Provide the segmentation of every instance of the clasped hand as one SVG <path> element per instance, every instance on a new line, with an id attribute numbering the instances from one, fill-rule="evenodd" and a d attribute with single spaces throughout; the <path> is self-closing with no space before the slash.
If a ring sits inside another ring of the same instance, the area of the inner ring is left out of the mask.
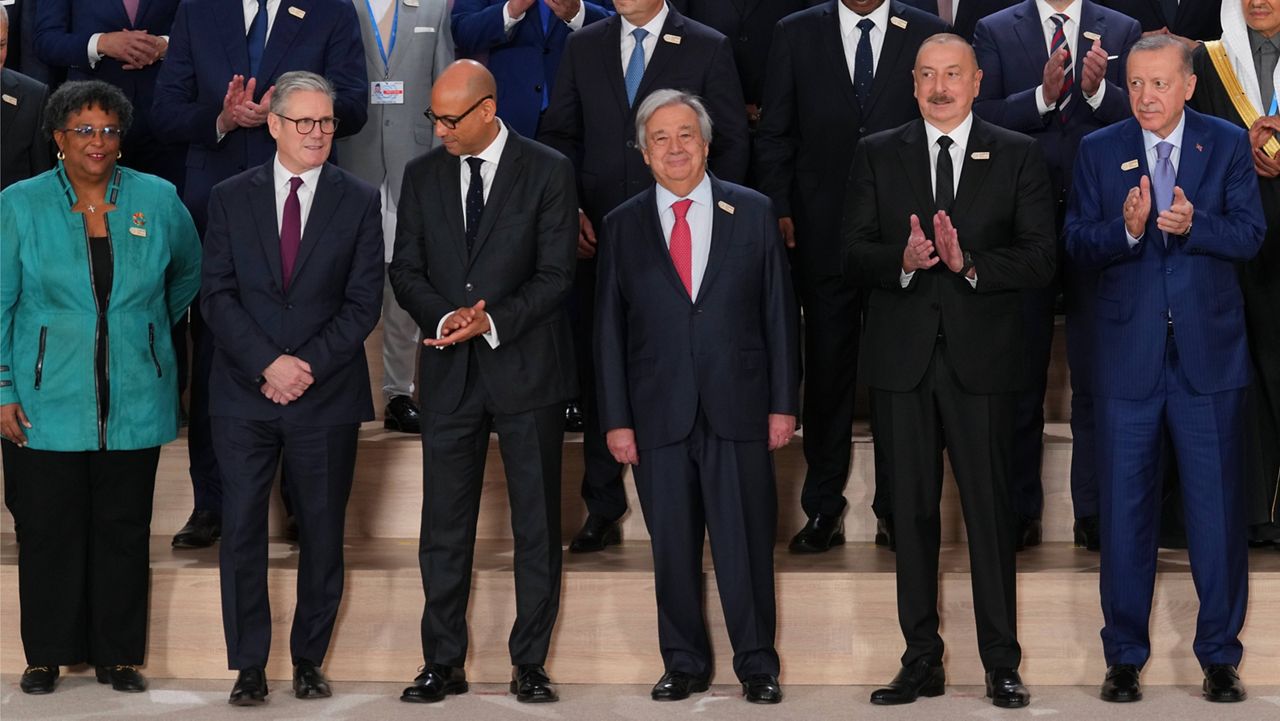
<path id="1" fill-rule="evenodd" d="M 485 309 L 485 301 L 482 299 L 473 306 L 460 308 L 449 315 L 442 324 L 438 338 L 428 338 L 423 340 L 424 346 L 441 348 L 461 343 L 489 332 L 492 327 Z"/>
<path id="2" fill-rule="evenodd" d="M 941 262 L 950 270 L 957 273 L 963 269 L 964 264 L 963 253 L 958 241 L 958 232 L 945 211 L 940 210 L 933 216 L 934 240 L 929 240 L 925 235 L 917 215 L 910 215 L 910 231 L 903 257 L 902 268 L 904 273 L 912 273 L 920 269 L 928 269 Z"/>
<path id="3" fill-rule="evenodd" d="M 305 361 L 294 356 L 282 354 L 265 369 L 262 374 L 264 382 L 260 389 L 263 394 L 274 403 L 285 405 L 298 399 L 314 382 L 311 366 Z"/>
<path id="4" fill-rule="evenodd" d="M 218 132 L 225 133 L 240 127 L 249 128 L 265 124 L 274 90 L 272 85 L 263 95 L 259 102 L 253 102 L 256 85 L 256 78 L 249 78 L 246 84 L 244 76 L 236 74 L 229 82 L 222 109 L 217 119 Z"/>

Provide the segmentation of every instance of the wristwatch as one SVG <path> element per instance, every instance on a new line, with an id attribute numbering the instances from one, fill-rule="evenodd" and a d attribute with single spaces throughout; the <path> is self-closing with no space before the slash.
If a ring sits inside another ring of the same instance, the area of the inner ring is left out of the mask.
<path id="1" fill-rule="evenodd" d="M 968 250 L 962 252 L 963 263 L 962 268 L 956 273 L 963 277 L 967 277 L 968 273 L 974 268 L 974 262 L 971 254 Z"/>

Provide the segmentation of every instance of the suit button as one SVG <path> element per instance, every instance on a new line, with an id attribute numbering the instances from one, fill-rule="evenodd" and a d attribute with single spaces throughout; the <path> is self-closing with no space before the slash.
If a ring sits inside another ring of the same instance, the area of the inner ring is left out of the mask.
<path id="1" fill-rule="evenodd" d="M 701 314 L 703 313 L 703 309 L 699 308 L 698 308 L 693 312 L 696 314 Z"/>
<path id="2" fill-rule="evenodd" d="M 292 354 L 294 350 L 290 347 L 286 347 L 285 349 L 284 347 L 284 353 L 287 354 Z"/>
<path id="3" fill-rule="evenodd" d="M 294 307 L 294 305 L 290 303 L 286 303 L 284 306 L 285 311 L 286 310 L 292 310 Z"/>
<path id="4" fill-rule="evenodd" d="M 536 93 L 541 93 L 543 89 L 543 87 L 541 84 L 537 84 L 534 89 Z"/>
<path id="5" fill-rule="evenodd" d="M 744 42 L 744 43 L 748 41 L 748 36 L 745 34 L 741 35 L 740 35 L 738 39 L 740 42 Z"/>
<path id="6" fill-rule="evenodd" d="M 392 125 L 392 121 L 390 119 L 386 119 L 385 121 L 384 119 L 384 127 L 389 127 Z"/>
<path id="7" fill-rule="evenodd" d="M 1166 267 L 1165 270 L 1166 274 L 1172 274 L 1174 268 L 1170 267 Z"/>
<path id="8" fill-rule="evenodd" d="M 473 284 L 469 282 L 468 282 L 464 285 L 464 289 L 469 292 L 473 290 Z"/>
<path id="9" fill-rule="evenodd" d="M 858 131 L 860 135 L 864 135 L 868 132 L 866 127 L 860 127 L 859 126 Z"/>

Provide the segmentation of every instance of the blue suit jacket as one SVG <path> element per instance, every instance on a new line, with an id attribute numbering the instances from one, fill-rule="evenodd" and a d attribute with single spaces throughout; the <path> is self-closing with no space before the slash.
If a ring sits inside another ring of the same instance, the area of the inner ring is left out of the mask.
<path id="1" fill-rule="evenodd" d="M 181 4 L 173 24 L 168 53 L 157 83 L 152 121 L 157 135 L 189 144 L 184 200 L 199 228 L 204 228 L 210 190 L 215 184 L 272 158 L 276 147 L 265 126 L 235 129 L 218 142 L 215 123 L 233 74 L 250 75 L 242 4 L 225 0 L 187 0 Z M 261 64 L 255 95 L 257 101 L 283 72 L 305 69 L 325 76 L 336 89 L 335 115 L 340 119 L 339 136 L 357 133 L 367 120 L 368 85 L 359 23 L 352 3 L 346 0 L 290 0 L 280 6 L 271 28 Z"/>
<path id="2" fill-rule="evenodd" d="M 1068 255 L 1077 266 L 1100 271 L 1095 302 L 1093 370 L 1096 396 L 1138 400 L 1149 398 L 1157 390 L 1166 351 L 1168 313 L 1172 318 L 1181 366 L 1195 391 L 1206 394 L 1244 387 L 1249 381 L 1249 360 L 1242 298 L 1234 264 L 1252 258 L 1260 249 L 1265 229 L 1258 186 L 1246 132 L 1225 121 L 1187 109 L 1176 182 L 1195 208 L 1192 231 L 1187 237 L 1169 236 L 1168 247 L 1156 226 L 1154 206 L 1141 241 L 1131 249 L 1127 241 L 1122 208 L 1129 191 L 1149 172 L 1141 128 L 1133 118 L 1088 135 L 1081 143 L 1064 231 Z"/>
<path id="3" fill-rule="evenodd" d="M 210 379 L 210 414 L 256 420 L 284 419 L 303 425 L 328 426 L 362 422 L 374 418 L 364 343 L 381 315 L 384 257 L 379 190 L 329 163 L 322 168 L 288 289 L 282 289 L 281 254 L 271 160 L 215 186 L 211 195 L 208 228 L 205 238 L 200 309 L 216 343 Z M 260 392 L 262 371 L 282 354 L 294 355 L 310 364 L 315 382 L 302 397 L 284 407 L 269 400 Z"/>
<path id="4" fill-rule="evenodd" d="M 974 106 L 974 112 L 987 121 L 1031 136 L 1039 142 L 1049 165 L 1055 198 L 1063 201 L 1068 190 L 1077 146 L 1086 134 L 1131 116 L 1124 71 L 1129 49 L 1141 36 L 1139 24 L 1132 19 L 1087 0 L 1083 0 L 1074 62 L 1075 84 L 1072 90 L 1067 123 L 1061 123 L 1054 111 L 1042 116 L 1039 112 L 1036 96 L 1048 58 L 1048 50 L 1035 0 L 1026 0 L 1019 4 L 997 12 L 979 21 L 974 32 L 974 47 L 983 76 L 980 92 Z M 1083 58 L 1095 42 L 1085 33 L 1096 33 L 1108 54 L 1119 54 L 1118 60 L 1108 62 L 1103 99 L 1097 110 L 1088 105 L 1081 89 Z"/>
<path id="5" fill-rule="evenodd" d="M 695 301 L 690 298 L 672 263 L 657 211 L 654 185 L 623 203 L 605 218 L 597 283 L 595 330 L 596 385 L 602 431 L 633 427 L 641 451 L 681 441 L 692 431 L 700 407 L 718 437 L 736 441 L 767 441 L 767 418 L 770 413 L 797 415 L 799 407 L 798 317 L 788 264 L 770 200 L 755 191 L 711 177 L 714 215 L 709 260 Z"/>
<path id="6" fill-rule="evenodd" d="M 473 56 L 488 52 L 487 66 L 495 77 L 498 88 L 498 114 L 516 132 L 528 138 L 535 138 L 542 108 L 543 91 L 550 95 L 567 39 L 572 32 L 564 22 L 554 17 L 549 32 L 544 31 L 536 3 L 507 35 L 504 31 L 506 0 L 455 0 L 451 13 L 452 31 L 458 54 Z M 613 14 L 611 0 L 585 3 L 584 27 Z"/>

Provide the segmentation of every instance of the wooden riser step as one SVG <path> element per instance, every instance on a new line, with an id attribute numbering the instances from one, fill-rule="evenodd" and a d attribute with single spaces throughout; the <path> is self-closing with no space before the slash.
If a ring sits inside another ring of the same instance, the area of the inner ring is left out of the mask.
<path id="1" fill-rule="evenodd" d="M 897 622 L 892 554 L 865 544 L 851 544 L 819 557 L 795 557 L 780 547 L 777 554 L 778 642 L 785 684 L 880 684 L 893 677 L 903 645 Z M 560 683 L 652 683 L 660 674 L 650 549 L 646 543 L 630 542 L 601 554 L 566 555 L 562 604 L 548 668 Z M 418 627 L 423 601 L 414 540 L 360 539 L 348 544 L 346 594 L 325 670 L 334 681 L 410 681 L 422 661 Z M 1019 556 L 1019 627 L 1024 653 L 1023 676 L 1030 685 L 1096 685 L 1103 676 L 1096 554 L 1050 543 Z M 170 551 L 165 536 L 154 539 L 148 674 L 155 677 L 229 679 L 221 621 L 216 549 L 181 553 Z M 469 679 L 480 682 L 505 682 L 510 672 L 506 641 L 514 614 L 510 543 L 488 539 L 478 544 L 470 614 Z M 1201 673 L 1191 651 L 1197 605 L 1185 552 L 1162 552 L 1151 627 L 1153 658 L 1143 673 L 1146 684 L 1198 685 Z M 1243 638 L 1246 650 L 1242 673 L 1248 684 L 1280 684 L 1280 553 L 1268 550 L 1251 553 L 1250 608 Z M 941 605 L 950 684 L 981 684 L 982 673 L 976 647 L 966 548 L 948 545 L 942 553 Z M 268 676 L 289 679 L 288 637 L 296 579 L 296 548 L 273 541 L 270 561 L 274 627 L 272 659 Z M 7 602 L 0 616 L 0 672 L 20 674 L 24 664 L 18 629 L 16 545 L 11 534 L 0 538 L 0 590 Z M 732 683 L 731 656 L 710 567 L 706 579 L 706 616 L 717 653 L 718 683 Z"/>

